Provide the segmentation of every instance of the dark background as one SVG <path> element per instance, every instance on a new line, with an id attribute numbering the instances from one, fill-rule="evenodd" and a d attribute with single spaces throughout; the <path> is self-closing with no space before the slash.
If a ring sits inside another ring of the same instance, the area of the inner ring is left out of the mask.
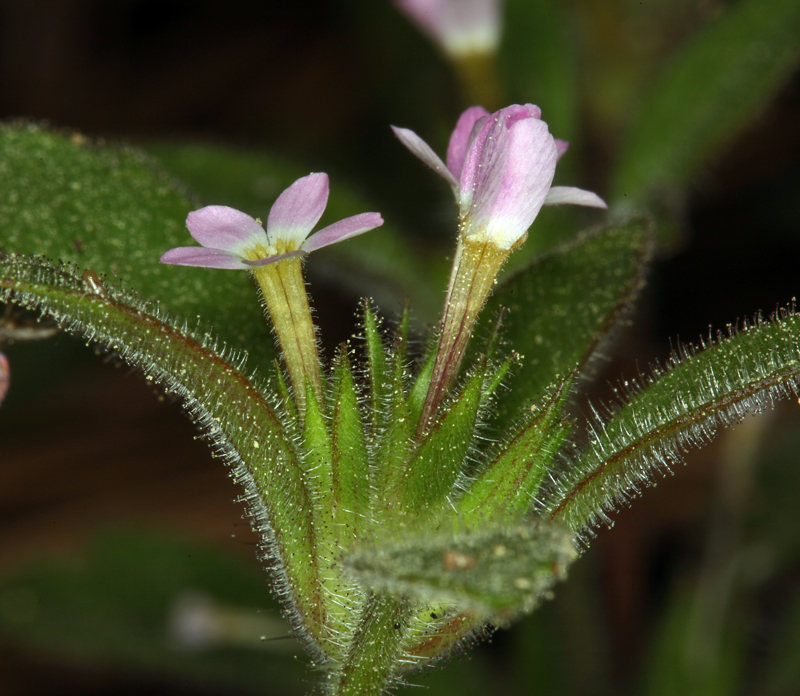
<path id="1" fill-rule="evenodd" d="M 164 139 L 201 140 L 274 152 L 353 180 L 387 217 L 392 216 L 421 239 L 438 234 L 449 202 L 436 182 L 390 137 L 389 122 L 439 134 L 437 123 L 452 123 L 464 105 L 448 66 L 399 14 L 391 37 L 380 35 L 387 13 L 374 17 L 356 1 L 332 2 L 81 0 L 14 2 L 0 1 L 0 117 L 23 117 L 98 137 L 143 144 Z M 14 385 L 0 415 L 0 573 L 13 574 L 42 559 L 78 557 L 100 529 L 122 525 L 140 526 L 210 542 L 236 562 L 257 567 L 250 531 L 242 523 L 237 488 L 210 455 L 176 404 L 161 402 L 140 377 L 101 360 L 66 336 L 35 346 L 10 346 Z M 671 338 L 692 342 L 707 331 L 789 302 L 797 294 L 800 244 L 800 80 L 796 74 L 762 115 L 702 175 L 682 206 L 685 238 L 657 258 L 649 283 L 637 306 L 637 328 L 622 331 L 606 354 L 619 356 L 598 368 L 598 399 L 608 382 L 668 356 Z M 545 610 L 575 654 L 561 657 L 584 672 L 564 678 L 571 694 L 597 693 L 591 670 L 601 670 L 621 690 L 635 685 L 663 605 L 675 584 L 697 576 L 708 561 L 707 524 L 727 490 L 719 478 L 722 443 L 689 455 L 688 462 L 629 509 L 619 512 L 615 529 L 602 531 L 558 601 Z M 0 694 L 225 693 L 215 687 L 181 683 L 162 673 L 66 658 L 56 651 L 36 650 L 0 636 Z M 593 111 L 589 102 L 584 110 L 585 138 L 579 154 L 589 175 L 580 184 L 602 188 L 622 126 Z M 769 645 L 773 613 L 781 616 L 800 576 L 800 563 L 790 562 L 752 597 L 758 619 L 743 634 Z M 504 694 L 525 681 L 511 664 L 514 640 L 538 633 L 528 626 L 499 634 L 475 659 L 485 666 L 498 689 L 509 678 Z M 764 425 L 767 439 L 789 438 L 797 423 L 797 405 L 783 403 Z M 749 482 L 742 506 L 763 507 L 762 490 Z M 674 43 L 690 33 L 695 16 L 688 12 L 685 27 L 675 30 Z M 407 54 L 392 55 L 393 46 L 411 46 Z M 577 618 L 583 605 L 593 621 Z"/>

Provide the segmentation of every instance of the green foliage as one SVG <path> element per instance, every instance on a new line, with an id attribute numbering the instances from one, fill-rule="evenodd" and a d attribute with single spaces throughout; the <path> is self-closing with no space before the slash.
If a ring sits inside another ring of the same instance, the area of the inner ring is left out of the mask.
<path id="1" fill-rule="evenodd" d="M 244 274 L 204 269 L 159 265 L 158 260 L 167 249 L 194 244 L 183 222 L 193 207 L 176 185 L 140 152 L 94 144 L 75 134 L 71 137 L 26 124 L 8 124 L 0 127 L 0 181 L 4 194 L 0 203 L 0 250 L 7 253 L 36 254 L 86 267 L 111 283 L 123 278 L 127 286 L 144 298 L 158 298 L 168 310 L 182 317 L 200 317 L 214 327 L 222 341 L 232 345 L 247 346 L 252 359 L 261 369 L 269 365 L 274 354 L 273 339 L 258 304 L 253 301 L 253 283 Z"/>
<path id="2" fill-rule="evenodd" d="M 462 391 L 445 410 L 443 416 L 436 422 L 431 431 L 408 462 L 399 478 L 397 492 L 389 491 L 390 495 L 397 495 L 401 507 L 413 515 L 435 515 L 442 501 L 449 492 L 464 466 L 465 459 L 473 443 L 480 409 L 483 401 L 485 374 L 484 369 L 478 369 L 466 383 Z"/>
<path id="3" fill-rule="evenodd" d="M 702 641 L 697 640 L 697 607 L 693 597 L 681 593 L 674 598 L 660 627 L 649 662 L 642 692 L 644 696 L 670 696 L 677 693 L 688 696 L 734 696 L 740 692 L 741 674 L 744 661 L 740 635 L 730 630 L 720 630 L 716 636 L 704 636 Z"/>
<path id="4" fill-rule="evenodd" d="M 796 393 L 800 376 L 800 314 L 784 312 L 769 322 L 756 321 L 723 339 L 720 335 L 700 352 L 690 348 L 673 357 L 666 369 L 658 370 L 641 385 L 626 383 L 623 393 L 627 395 L 626 402 L 605 422 L 597 422 L 588 446 L 571 465 L 548 504 L 548 515 L 565 522 L 576 533 L 608 520 L 607 512 L 649 483 L 655 471 L 680 461 L 682 450 L 707 443 L 718 427 L 732 425 L 749 413 L 761 411 L 779 398 Z"/>
<path id="5" fill-rule="evenodd" d="M 295 630 L 313 650 L 320 623 L 319 583 L 309 517 L 297 511 L 311 509 L 309 490 L 294 448 L 290 445 L 278 417 L 264 393 L 243 374 L 244 358 L 200 330 L 190 331 L 154 305 L 147 305 L 128 292 L 107 284 L 100 295 L 87 285 L 73 266 L 53 265 L 38 257 L 9 256 L 0 259 L 0 298 L 53 318 L 58 325 L 87 340 L 119 354 L 123 360 L 141 369 L 146 378 L 181 397 L 189 414 L 205 434 L 215 452 L 233 469 L 233 476 L 243 485 L 254 523 L 263 537 L 270 557 L 276 558 L 275 579 L 282 594 L 295 605 Z M 279 559 L 293 558 L 291 566 L 282 566 Z M 296 536 L 298 525 L 306 530 Z"/>
<path id="6" fill-rule="evenodd" d="M 800 4 L 795 0 L 743 0 L 732 5 L 720 19 L 702 32 L 673 58 L 643 106 L 624 149 L 613 186 L 613 200 L 625 208 L 639 207 L 663 189 L 680 188 L 692 184 L 701 168 L 717 155 L 722 147 L 747 125 L 790 74 L 799 57 L 797 38 L 800 34 Z"/>
<path id="7" fill-rule="evenodd" d="M 425 433 L 417 431 L 437 348 L 435 339 L 416 363 L 410 361 L 408 304 L 397 331 L 386 331 L 372 304 L 364 302 L 362 364 L 347 345 L 340 348 L 324 381 L 321 399 L 310 388 L 305 412 L 297 411 L 247 274 L 161 266 L 156 261 L 166 249 L 192 243 L 183 223 L 187 212 L 203 203 L 228 204 L 265 219 L 278 193 L 308 170 L 265 153 L 206 146 L 152 145 L 160 165 L 131 149 L 117 149 L 20 123 L 0 128 L 0 299 L 38 311 L 72 333 L 119 355 L 169 392 L 178 394 L 220 458 L 230 464 L 244 491 L 294 631 L 327 674 L 330 694 L 377 695 L 402 681 L 406 672 L 530 610 L 546 598 L 577 556 L 576 543 L 656 475 L 679 460 L 683 449 L 708 442 L 716 429 L 797 390 L 800 373 L 800 321 L 792 312 L 686 352 L 622 394 L 620 403 L 591 424 L 585 446 L 568 416 L 571 396 L 640 287 L 651 245 L 648 221 L 628 219 L 582 235 L 529 264 L 529 260 L 572 235 L 572 216 L 543 210 L 525 247 L 509 264 L 510 277 L 489 300 L 475 339 L 462 377 Z M 622 99 L 590 125 L 599 160 L 615 160 L 610 145 L 623 125 L 631 128 L 611 182 L 617 211 L 638 210 L 684 188 L 761 109 L 797 61 L 800 7 L 796 0 L 740 0 L 673 56 L 640 109 Z M 563 13 L 555 0 L 506 0 L 504 45 L 483 67 L 501 68 L 503 83 L 485 85 L 483 93 L 541 105 L 554 134 L 581 145 L 580 114 L 598 111 L 591 89 L 578 91 L 581 77 L 609 86 L 614 80 L 580 64 L 587 49 L 573 50 L 573 31 L 587 31 L 586 17 L 612 20 L 595 32 L 608 32 L 624 3 Z M 345 4 L 375 50 L 363 69 L 374 70 L 383 110 L 397 123 L 417 123 L 413 108 L 442 113 L 439 125 L 423 125 L 443 143 L 457 102 L 430 45 L 404 24 L 388 4 Z M 438 256 L 409 246 L 406 236 L 388 224 L 379 231 L 317 253 L 308 268 L 383 306 L 396 306 L 406 292 L 420 322 L 434 322 L 439 303 Z M 671 603 L 644 692 L 732 693 L 743 646 L 727 640 L 699 675 L 683 645 L 691 613 L 681 598 Z M 123 655 L 140 630 L 126 600 L 153 626 L 152 596 L 132 596 L 112 582 L 106 592 L 118 621 L 109 631 L 108 656 Z M 22 639 L 46 641 L 75 627 L 84 642 L 93 608 L 82 604 L 61 623 L 44 622 Z M 374 207 L 336 179 L 324 224 Z M 771 664 L 765 693 L 781 693 L 797 682 L 796 660 L 789 651 Z M 247 347 L 255 367 L 271 374 L 268 388 L 245 371 L 245 356 L 227 346 Z M 575 149 L 559 168 L 559 183 L 576 183 Z M 113 571 L 134 571 L 107 553 L 91 568 L 95 584 L 103 562 Z M 33 578 L 39 593 L 72 587 L 62 579 Z M 219 664 L 186 662 L 199 678 L 215 678 Z M 191 330 L 168 312 L 215 327 Z M 789 641 L 796 640 L 796 615 L 783 624 Z M 378 171 L 375 154 L 367 145 L 361 155 Z M 163 652 L 145 657 L 149 665 L 163 665 Z M 165 576 L 184 572 L 158 560 Z M 653 75 L 653 65 L 637 65 L 636 75 Z M 546 689 L 541 680 L 531 679 L 526 688 Z M 387 177 L 384 191 L 403 188 Z M 233 686 L 248 689 L 244 676 Z"/>
<path id="8" fill-rule="evenodd" d="M 490 299 L 483 313 L 483 330 L 501 306 L 508 309 L 502 338 L 521 355 L 520 365 L 514 372 L 510 381 L 511 392 L 504 395 L 498 409 L 498 424 L 505 425 L 527 404 L 537 401 L 546 387 L 578 365 L 584 368 L 601 342 L 618 323 L 623 312 L 642 285 L 644 266 L 651 253 L 647 222 L 638 220 L 621 225 L 614 225 L 579 237 L 575 242 L 548 255 L 506 281 Z"/>
<path id="9" fill-rule="evenodd" d="M 458 508 L 463 520 L 473 524 L 494 518 L 515 519 L 525 514 L 531 507 L 547 472 L 552 466 L 552 460 L 563 444 L 570 431 L 570 427 L 559 420 L 575 376 L 574 372 L 554 385 L 546 399 L 536 407 L 531 407 L 530 413 L 511 436 L 497 447 L 497 454 L 475 478 L 459 501 Z"/>
<path id="10" fill-rule="evenodd" d="M 374 591 L 395 596 L 408 596 L 426 604 L 455 604 L 497 621 L 531 609 L 542 600 L 553 585 L 565 576 L 566 569 L 577 555 L 570 533 L 560 526 L 542 522 L 522 523 L 506 526 L 488 526 L 435 533 L 406 533 L 401 539 L 381 538 L 349 556 L 346 561 L 348 568 Z"/>
<path id="11" fill-rule="evenodd" d="M 369 509 L 370 483 L 369 458 L 363 424 L 358 405 L 359 396 L 357 392 L 347 354 L 343 348 L 339 354 L 334 366 L 333 411 L 331 428 L 332 440 L 332 481 L 335 504 L 334 519 L 346 529 L 346 534 L 358 539 L 365 529 L 365 519 Z"/>
<path id="12" fill-rule="evenodd" d="M 533 102 L 542 108 L 543 116 L 557 137 L 573 142 L 578 134 L 578 98 L 577 69 L 575 56 L 570 46 L 567 26 L 564 20 L 562 7 L 552 0 L 507 0 L 505 4 L 504 37 L 500 54 L 506 80 L 509 84 L 510 101 L 520 103 Z"/>

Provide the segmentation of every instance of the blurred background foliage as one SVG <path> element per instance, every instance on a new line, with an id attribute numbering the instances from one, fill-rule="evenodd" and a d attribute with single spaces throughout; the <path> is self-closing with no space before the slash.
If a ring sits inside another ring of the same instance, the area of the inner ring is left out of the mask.
<path id="1" fill-rule="evenodd" d="M 232 204 L 262 218 L 282 186 L 308 171 L 328 171 L 332 179 L 331 220 L 360 208 L 382 211 L 388 228 L 314 257 L 306 268 L 327 348 L 350 336 L 358 296 L 373 295 L 390 318 L 408 294 L 420 330 L 435 321 L 456 224 L 450 192 L 393 140 L 387 124 L 411 127 L 442 153 L 458 113 L 482 93 L 490 110 L 514 101 L 539 103 L 554 134 L 573 143 L 555 182 L 593 189 L 612 202 L 611 216 L 646 208 L 658 221 L 661 249 L 631 325 L 620 332 L 575 411 L 580 416 L 612 393 L 608 384 L 666 357 L 672 340 L 694 341 L 707 331 L 786 303 L 796 296 L 800 242 L 800 76 L 797 72 L 800 3 L 796 0 L 506 0 L 504 37 L 491 86 L 468 85 L 428 40 L 384 0 L 311 1 L 37 0 L 0 0 L 0 116 L 24 117 L 60 130 L 138 145 L 192 203 Z M 14 695 L 305 693 L 318 675 L 281 623 L 232 483 L 174 404 L 156 398 L 142 379 L 109 367 L 67 336 L 4 346 L 12 366 L 12 386 L 0 416 L 0 693 Z M 551 604 L 441 669 L 412 676 L 432 694 L 795 694 L 800 692 L 800 524 L 795 502 L 800 486 L 800 426 L 794 402 L 726 433 L 617 517 L 614 529 L 601 531 Z M 512 268 L 575 234 L 595 213 L 565 209 L 545 209 Z M 24 326 L 28 318 L 15 314 L 0 321 Z"/>

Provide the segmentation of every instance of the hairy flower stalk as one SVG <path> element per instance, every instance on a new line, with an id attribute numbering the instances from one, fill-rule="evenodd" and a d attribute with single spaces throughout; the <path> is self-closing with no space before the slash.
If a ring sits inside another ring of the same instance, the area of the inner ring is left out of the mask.
<path id="1" fill-rule="evenodd" d="M 474 324 L 500 270 L 510 254 L 524 242 L 528 229 L 543 205 L 565 203 L 605 208 L 605 204 L 596 194 L 571 187 L 551 187 L 557 161 L 569 146 L 551 135 L 538 107 L 529 105 L 511 105 L 491 115 L 481 107 L 471 107 L 462 114 L 450 139 L 446 165 L 421 138 L 408 129 L 393 128 L 402 144 L 451 184 L 459 209 L 459 230 L 458 245 L 450 278 L 441 325 L 438 350 L 429 387 L 417 430 L 418 437 L 422 437 L 428 430 L 447 391 L 456 378 Z"/>
<path id="2" fill-rule="evenodd" d="M 202 247 L 180 247 L 166 252 L 161 258 L 161 263 L 215 268 L 248 270 L 252 272 L 260 288 L 271 322 L 279 341 L 292 385 L 298 412 L 305 413 L 307 385 L 311 386 L 320 403 L 323 397 L 316 333 L 312 318 L 302 270 L 302 257 L 309 252 L 366 232 L 384 223 L 379 213 L 364 213 L 341 220 L 309 236 L 325 210 L 329 194 L 329 180 L 325 173 L 313 173 L 296 181 L 280 195 L 270 210 L 265 231 L 259 221 L 240 211 L 224 206 L 208 206 L 189 214 L 186 223 L 191 234 Z"/>

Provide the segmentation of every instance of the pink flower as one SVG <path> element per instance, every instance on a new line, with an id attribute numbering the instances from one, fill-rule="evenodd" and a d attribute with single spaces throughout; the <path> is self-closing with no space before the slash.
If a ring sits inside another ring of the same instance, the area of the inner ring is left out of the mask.
<path id="1" fill-rule="evenodd" d="M 477 53 L 494 53 L 499 43 L 501 31 L 500 0 L 395 0 L 395 4 L 424 32 L 430 36 L 448 55 L 458 58 Z"/>
<path id="2" fill-rule="evenodd" d="M 382 225 L 383 221 L 379 213 L 365 213 L 344 219 L 325 227 L 309 237 L 311 231 L 324 212 L 329 196 L 329 179 L 326 173 L 313 173 L 299 179 L 282 192 L 271 208 L 265 230 L 259 221 L 244 213 L 226 206 L 208 206 L 188 214 L 186 224 L 191 235 L 201 246 L 175 248 L 167 251 L 159 261 L 168 264 L 214 268 L 250 270 L 285 258 L 304 254 L 366 232 Z"/>
<path id="3" fill-rule="evenodd" d="M 511 249 L 523 238 L 542 206 L 565 203 L 603 208 L 608 207 L 596 194 L 573 187 L 551 187 L 557 161 L 566 151 L 569 143 L 557 140 L 551 135 L 538 107 L 529 105 L 511 105 L 491 115 L 481 107 L 471 107 L 461 115 L 449 141 L 446 165 L 420 137 L 408 129 L 392 127 L 396 135 L 409 150 L 446 180 L 451 186 L 459 206 L 460 230 L 465 239 L 486 239 L 502 249 Z"/>

